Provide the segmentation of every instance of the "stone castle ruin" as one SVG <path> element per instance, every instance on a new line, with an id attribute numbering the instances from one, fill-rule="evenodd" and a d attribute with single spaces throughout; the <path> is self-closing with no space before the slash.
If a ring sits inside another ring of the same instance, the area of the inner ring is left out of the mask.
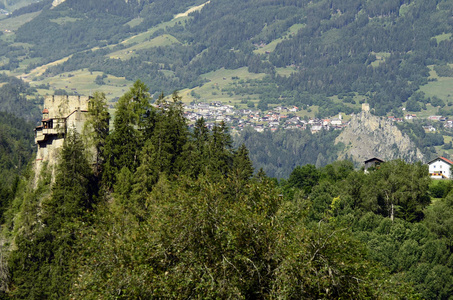
<path id="1" fill-rule="evenodd" d="M 45 162 L 52 170 L 58 160 L 58 156 L 59 152 L 63 146 L 64 140 L 69 130 L 74 130 L 81 134 L 88 116 L 88 108 L 90 97 L 82 96 L 52 95 L 54 96 L 46 96 L 44 101 L 42 121 L 40 125 L 35 128 L 35 142 L 38 148 L 36 158 L 35 171 L 37 177 L 40 173 Z"/>

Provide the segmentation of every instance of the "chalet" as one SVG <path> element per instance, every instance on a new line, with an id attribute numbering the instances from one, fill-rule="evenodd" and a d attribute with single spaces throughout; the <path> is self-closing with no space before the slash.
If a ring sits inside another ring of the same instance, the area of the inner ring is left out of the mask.
<path id="1" fill-rule="evenodd" d="M 374 157 L 374 158 L 369 159 L 365 161 L 364 162 L 364 172 L 367 173 L 369 168 L 378 168 L 380 164 L 386 162 L 378 158 Z"/>
<path id="2" fill-rule="evenodd" d="M 429 173 L 432 179 L 433 178 L 440 179 L 444 178 L 448 179 L 451 178 L 451 167 L 453 164 L 453 162 L 443 157 L 437 157 L 437 158 L 429 162 L 428 163 L 429 169 Z"/>

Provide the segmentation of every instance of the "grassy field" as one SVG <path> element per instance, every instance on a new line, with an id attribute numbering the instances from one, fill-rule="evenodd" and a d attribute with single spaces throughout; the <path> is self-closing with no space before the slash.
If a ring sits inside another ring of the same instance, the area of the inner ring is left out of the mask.
<path id="1" fill-rule="evenodd" d="M 162 23 L 154 27 L 153 27 L 147 31 L 136 35 L 129 38 L 121 42 L 123 44 L 126 46 L 130 46 L 136 44 L 142 43 L 147 41 L 150 40 L 151 36 L 158 30 L 165 30 L 166 27 L 172 27 L 176 25 L 180 22 L 183 23 L 189 19 L 191 17 L 182 17 L 175 20 L 170 21 Z"/>
<path id="2" fill-rule="evenodd" d="M 4 19 L 0 20 L 0 31 L 10 30 L 13 31 L 17 30 L 19 27 L 26 23 L 30 21 L 38 15 L 41 13 L 39 12 L 33 12 L 35 13 L 30 13 L 11 18 Z"/>
<path id="3" fill-rule="evenodd" d="M 453 77 L 439 77 L 438 76 L 437 81 L 431 81 L 427 84 L 421 87 L 419 91 L 423 91 L 426 95 L 428 97 L 436 96 L 447 102 L 453 102 Z"/>
<path id="4" fill-rule="evenodd" d="M 380 66 L 379 65 L 380 63 L 385 61 L 385 59 L 391 55 L 390 53 L 386 52 L 371 52 L 376 56 L 376 60 L 370 64 L 374 67 Z"/>
<path id="5" fill-rule="evenodd" d="M 246 108 L 246 104 L 240 103 L 242 99 L 248 99 L 256 103 L 258 102 L 258 95 L 241 95 L 241 96 L 232 94 L 228 95 L 228 92 L 222 92 L 223 89 L 231 87 L 240 80 L 255 79 L 260 79 L 264 77 L 264 73 L 257 74 L 248 72 L 246 67 L 233 70 L 222 69 L 202 75 L 200 76 L 209 81 L 202 86 L 191 89 L 185 89 L 180 92 L 184 102 L 199 101 L 219 101 Z M 199 97 L 194 97 L 191 92 L 195 93 Z M 239 79 L 232 79 L 236 77 Z"/>
<path id="6" fill-rule="evenodd" d="M 136 26 L 137 26 L 143 22 L 143 18 L 138 17 L 138 18 L 133 19 L 127 23 L 125 24 L 128 25 L 132 28 Z"/>
<path id="7" fill-rule="evenodd" d="M 427 118 L 430 116 L 439 114 L 438 113 L 438 108 L 440 107 L 434 107 L 430 104 L 427 104 L 426 107 L 428 109 L 424 110 L 422 109 L 420 112 L 404 111 L 404 114 L 416 114 L 418 118 Z"/>
<path id="8" fill-rule="evenodd" d="M 437 43 L 441 42 L 441 41 L 450 39 L 452 37 L 452 33 L 445 33 L 441 34 L 433 37 L 437 40 Z"/>
<path id="9" fill-rule="evenodd" d="M 117 77 L 109 75 L 104 79 L 105 85 L 98 85 L 94 83 L 96 76 L 103 74 L 100 72 L 90 72 L 86 70 L 81 70 L 73 72 L 64 73 L 55 77 L 46 78 L 40 81 L 34 81 L 30 83 L 33 86 L 44 84 L 50 84 L 50 90 L 42 89 L 38 89 L 38 92 L 42 95 L 50 95 L 54 93 L 54 90 L 63 89 L 70 93 L 76 92 L 81 95 L 91 95 L 96 91 L 100 91 L 105 93 L 109 102 L 111 102 L 114 98 L 122 96 L 129 88 L 133 83 L 122 77 Z"/>
<path id="10" fill-rule="evenodd" d="M 134 46 L 117 51 L 108 54 L 109 58 L 125 60 L 135 56 L 135 52 L 138 50 L 148 49 L 153 47 L 164 46 L 168 46 L 174 44 L 180 43 L 176 38 L 168 34 L 164 34 L 150 40 L 134 45 Z"/>
<path id="11" fill-rule="evenodd" d="M 276 46 L 285 39 L 292 35 L 296 34 L 299 30 L 305 26 L 304 24 L 293 24 L 288 30 L 283 36 L 284 37 L 274 40 L 263 47 L 262 47 L 258 49 L 254 50 L 254 53 L 259 54 L 265 54 L 266 52 L 270 52 L 274 51 Z"/>
<path id="12" fill-rule="evenodd" d="M 285 68 L 276 68 L 276 73 L 282 76 L 289 76 L 293 73 L 296 72 L 296 69 L 292 67 L 287 67 Z"/>
<path id="13" fill-rule="evenodd" d="M 232 87 L 236 84 L 243 80 L 252 79 L 261 79 L 266 75 L 262 73 L 258 74 L 248 72 L 246 67 L 245 67 L 233 70 L 222 69 L 202 75 L 202 77 L 209 81 L 202 86 L 191 89 L 186 89 L 179 91 L 179 95 L 182 96 L 182 100 L 185 104 L 194 101 L 208 102 L 215 101 L 220 101 L 227 104 L 232 105 L 240 109 L 244 109 L 247 108 L 247 103 L 241 103 L 241 100 L 250 101 L 254 103 L 256 108 L 259 99 L 257 94 L 238 95 L 224 91 L 222 92 L 223 89 L 227 89 Z M 306 116 L 312 119 L 318 111 L 318 106 L 312 106 L 307 110 L 302 110 L 297 112 L 296 115 L 302 117 Z M 278 105 L 269 105 L 269 108 L 274 107 Z"/>

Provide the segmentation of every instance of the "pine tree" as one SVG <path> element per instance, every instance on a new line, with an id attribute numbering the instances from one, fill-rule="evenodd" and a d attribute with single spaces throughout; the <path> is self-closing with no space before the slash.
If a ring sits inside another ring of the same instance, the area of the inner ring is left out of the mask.
<path id="1" fill-rule="evenodd" d="M 151 105 L 150 107 L 150 96 L 146 85 L 138 80 L 134 84 L 128 92 L 119 99 L 116 108 L 116 113 L 114 121 L 114 131 L 108 137 L 106 143 L 105 152 L 106 160 L 103 177 L 104 181 L 107 186 L 113 186 L 115 179 L 115 175 L 123 166 L 128 168 L 134 173 L 139 164 L 138 156 L 144 144 L 144 134 L 146 127 L 149 123 L 146 118 L 150 116 Z"/>
<path id="2" fill-rule="evenodd" d="M 97 175 L 100 171 L 101 165 L 103 164 L 105 159 L 104 154 L 104 149 L 105 145 L 109 132 L 109 122 L 110 116 L 107 110 L 107 103 L 105 93 L 99 92 L 95 92 L 93 96 L 89 101 L 88 116 L 87 120 L 84 125 L 84 131 L 83 136 L 88 140 L 86 145 L 94 147 L 95 162 L 96 166 L 95 171 Z"/>
<path id="3" fill-rule="evenodd" d="M 232 159 L 233 155 L 232 150 L 232 143 L 230 135 L 228 134 L 228 130 L 223 120 L 219 125 L 215 125 L 212 130 L 212 133 L 210 137 L 208 149 L 208 172 L 209 176 L 214 178 L 219 176 L 226 177 L 231 169 L 232 165 Z"/>
<path id="4" fill-rule="evenodd" d="M 245 145 L 246 144 L 241 144 L 241 145 L 235 153 L 233 159 L 233 170 L 234 176 L 236 176 L 239 180 L 244 181 L 246 181 L 250 179 L 253 174 L 254 171 L 252 163 L 249 157 L 249 152 Z"/>

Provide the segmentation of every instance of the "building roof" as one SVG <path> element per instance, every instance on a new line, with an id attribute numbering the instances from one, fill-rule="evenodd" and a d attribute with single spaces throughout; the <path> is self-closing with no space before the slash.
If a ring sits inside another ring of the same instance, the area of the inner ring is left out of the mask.
<path id="1" fill-rule="evenodd" d="M 428 162 L 428 164 L 430 164 L 438 160 L 441 160 L 450 165 L 453 165 L 453 161 L 451 161 L 443 157 L 438 157 Z"/>
<path id="2" fill-rule="evenodd" d="M 48 114 L 49 112 L 50 111 L 46 108 L 44 109 L 43 109 L 42 113 L 44 114 Z"/>
<path id="3" fill-rule="evenodd" d="M 366 164 L 372 162 L 377 162 L 382 163 L 385 161 L 378 158 L 374 157 L 370 159 L 369 159 L 363 162 Z"/>

